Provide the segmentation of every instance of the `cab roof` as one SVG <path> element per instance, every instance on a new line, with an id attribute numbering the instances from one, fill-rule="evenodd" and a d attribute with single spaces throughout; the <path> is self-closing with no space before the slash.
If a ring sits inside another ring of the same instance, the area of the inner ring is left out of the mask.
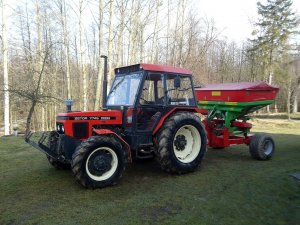
<path id="1" fill-rule="evenodd" d="M 192 74 L 188 69 L 170 66 L 155 64 L 151 64 L 139 63 L 141 64 L 137 64 L 129 66 L 117 68 L 115 70 L 115 74 L 121 74 L 139 71 L 143 70 L 146 71 L 151 71 L 169 73 L 174 73 L 179 74 L 192 75 Z"/>

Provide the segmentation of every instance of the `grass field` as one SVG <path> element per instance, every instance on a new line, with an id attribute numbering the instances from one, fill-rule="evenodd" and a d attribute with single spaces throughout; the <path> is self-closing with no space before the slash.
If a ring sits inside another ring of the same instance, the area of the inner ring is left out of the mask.
<path id="1" fill-rule="evenodd" d="M 159 167 L 155 162 L 135 163 L 128 166 L 122 180 L 118 185 L 103 189 L 91 190 L 85 189 L 76 183 L 70 171 L 57 171 L 48 164 L 45 156 L 25 143 L 20 137 L 0 137 L 0 224 L 130 224 L 204 224 L 223 225 L 247 224 L 252 225 L 299 224 L 300 218 L 300 182 L 290 176 L 291 173 L 300 172 L 300 120 L 291 121 L 270 119 L 255 119 L 254 124 L 254 132 L 266 131 L 273 134 L 276 144 L 276 152 L 273 159 L 269 161 L 256 161 L 250 157 L 247 146 L 236 146 L 223 150 L 217 150 L 209 149 L 201 166 L 196 172 L 180 176 L 169 175 L 161 171 Z"/>

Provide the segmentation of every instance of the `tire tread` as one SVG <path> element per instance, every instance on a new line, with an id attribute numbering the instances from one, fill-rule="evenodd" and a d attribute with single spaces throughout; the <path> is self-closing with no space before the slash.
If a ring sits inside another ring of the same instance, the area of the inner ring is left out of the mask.
<path id="1" fill-rule="evenodd" d="M 108 186 L 115 185 L 121 178 L 125 169 L 128 156 L 127 151 L 122 149 L 122 145 L 112 136 L 92 136 L 81 143 L 76 149 L 72 157 L 72 161 L 71 166 L 74 176 L 77 182 L 83 186 L 89 188 L 100 188 Z M 120 159 L 118 156 L 119 163 L 121 163 L 121 168 L 119 168 L 119 171 L 116 171 L 116 176 L 108 179 L 100 182 L 94 181 L 87 176 L 81 166 L 85 166 L 86 155 L 92 148 L 99 147 L 100 144 L 109 145 L 119 149 L 118 152 L 120 155 Z"/>

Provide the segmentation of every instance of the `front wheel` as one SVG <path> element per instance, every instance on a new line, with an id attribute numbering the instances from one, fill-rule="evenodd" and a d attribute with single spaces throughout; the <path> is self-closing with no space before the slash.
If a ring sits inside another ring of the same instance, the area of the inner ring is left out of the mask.
<path id="1" fill-rule="evenodd" d="M 79 146 L 77 148 L 72 158 L 72 170 L 74 174 L 77 181 L 84 186 L 90 188 L 100 188 L 113 185 L 121 178 L 126 166 L 127 153 L 117 139 L 111 136 L 93 136 L 86 140 Z"/>
<path id="2" fill-rule="evenodd" d="M 206 151 L 207 147 L 207 139 L 205 130 L 203 126 L 199 117 L 192 113 L 188 112 L 180 112 L 175 114 L 167 120 L 161 129 L 156 138 L 157 142 L 157 148 L 156 152 L 157 158 L 163 170 L 167 172 L 180 174 L 193 171 L 197 169 L 201 162 Z"/>
<path id="3" fill-rule="evenodd" d="M 253 136 L 250 143 L 249 148 L 250 153 L 253 158 L 259 160 L 269 160 L 273 156 L 275 149 L 275 144 L 273 138 L 268 134 L 262 133 L 258 133 Z"/>

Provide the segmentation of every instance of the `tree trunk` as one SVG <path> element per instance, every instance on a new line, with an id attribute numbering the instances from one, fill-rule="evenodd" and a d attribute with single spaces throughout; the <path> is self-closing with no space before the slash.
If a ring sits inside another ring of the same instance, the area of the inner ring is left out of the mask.
<path id="1" fill-rule="evenodd" d="M 3 64 L 3 78 L 4 102 L 4 135 L 9 135 L 10 133 L 10 104 L 8 88 L 9 88 L 8 69 L 8 48 L 7 31 L 6 12 L 6 1 L 2 0 L 2 38 Z"/>
<path id="2" fill-rule="evenodd" d="M 66 9 L 66 5 L 65 0 L 63 0 L 61 3 L 60 8 L 61 6 L 61 21 L 63 32 L 63 47 L 65 63 L 66 76 L 67 82 L 67 99 L 71 99 L 72 98 L 71 89 L 70 69 L 69 62 L 69 40 L 67 28 L 67 22 Z"/>
<path id="3" fill-rule="evenodd" d="M 40 72 L 42 67 L 43 61 L 42 42 L 41 23 L 40 4 L 40 0 L 36 0 L 36 7 L 37 19 L 37 23 L 38 47 L 38 67 L 37 65 L 39 73 Z M 41 105 L 41 121 L 41 130 L 44 131 L 45 129 L 45 106 L 43 105 Z M 43 94 L 43 80 L 42 78 L 40 88 L 41 94 Z"/>
<path id="4" fill-rule="evenodd" d="M 118 34 L 117 51 L 117 67 L 121 67 L 119 66 L 123 65 L 123 45 L 124 41 L 123 40 L 124 32 L 125 22 L 125 18 L 126 14 L 125 14 L 127 6 L 127 2 L 122 1 L 121 3 L 120 10 L 120 21 Z"/>
<path id="5" fill-rule="evenodd" d="M 287 104 L 286 102 L 287 106 L 287 110 L 288 120 L 290 120 L 290 116 L 291 100 L 291 78 L 288 82 L 287 93 Z"/>
<path id="6" fill-rule="evenodd" d="M 110 0 L 109 23 L 109 29 L 108 46 L 108 66 L 109 70 L 108 75 L 108 90 L 111 85 L 113 73 L 112 63 L 113 61 L 113 16 L 114 12 L 113 8 L 114 4 L 114 0 Z"/>
<path id="7" fill-rule="evenodd" d="M 158 22 L 159 8 L 160 4 L 159 0 L 157 0 L 156 3 L 156 7 L 155 22 L 153 32 L 152 46 L 151 51 L 151 63 L 153 63 L 157 61 L 156 57 L 157 55 L 157 51 L 158 45 L 157 47 L 158 36 L 157 31 L 158 33 Z"/>
<path id="8" fill-rule="evenodd" d="M 85 50 L 86 52 L 84 45 L 85 45 L 84 36 L 83 17 L 82 19 L 83 9 L 84 9 L 83 4 L 84 0 L 80 0 L 79 3 L 79 12 L 80 16 L 79 19 L 79 23 L 80 49 L 80 59 L 82 77 L 83 87 L 83 111 L 87 111 L 87 76 L 86 59 Z"/>
<path id="9" fill-rule="evenodd" d="M 186 2 L 185 0 L 181 0 L 182 13 L 181 18 L 181 25 L 180 34 L 179 49 L 178 62 L 180 67 L 184 66 L 182 65 L 183 59 L 183 55 L 184 39 L 184 24 L 185 16 Z"/>
<path id="10" fill-rule="evenodd" d="M 99 107 L 102 102 L 101 93 L 102 95 L 102 61 L 101 54 L 103 46 L 103 0 L 99 0 L 99 42 L 98 61 L 98 69 L 97 80 L 96 95 L 95 99 L 94 110 L 99 110 Z"/>
<path id="11" fill-rule="evenodd" d="M 167 7 L 167 24 L 166 39 L 166 57 L 165 62 L 167 65 L 169 61 L 168 57 L 169 59 L 169 37 L 170 33 L 169 35 L 170 27 L 169 28 L 170 24 L 170 0 L 168 0 Z"/>
<path id="12" fill-rule="evenodd" d="M 177 46 L 178 48 L 177 43 L 178 45 L 177 40 L 178 29 L 179 17 L 179 11 L 180 11 L 179 9 L 180 1 L 178 1 L 177 6 L 176 19 L 174 32 L 173 43 L 172 51 L 171 55 L 172 59 L 172 65 L 175 66 L 177 65 Z"/>
<path id="13" fill-rule="evenodd" d="M 32 101 L 32 102 L 27 118 L 26 122 L 25 137 L 28 135 L 31 129 L 31 122 L 33 113 L 36 105 L 36 101 Z"/>

